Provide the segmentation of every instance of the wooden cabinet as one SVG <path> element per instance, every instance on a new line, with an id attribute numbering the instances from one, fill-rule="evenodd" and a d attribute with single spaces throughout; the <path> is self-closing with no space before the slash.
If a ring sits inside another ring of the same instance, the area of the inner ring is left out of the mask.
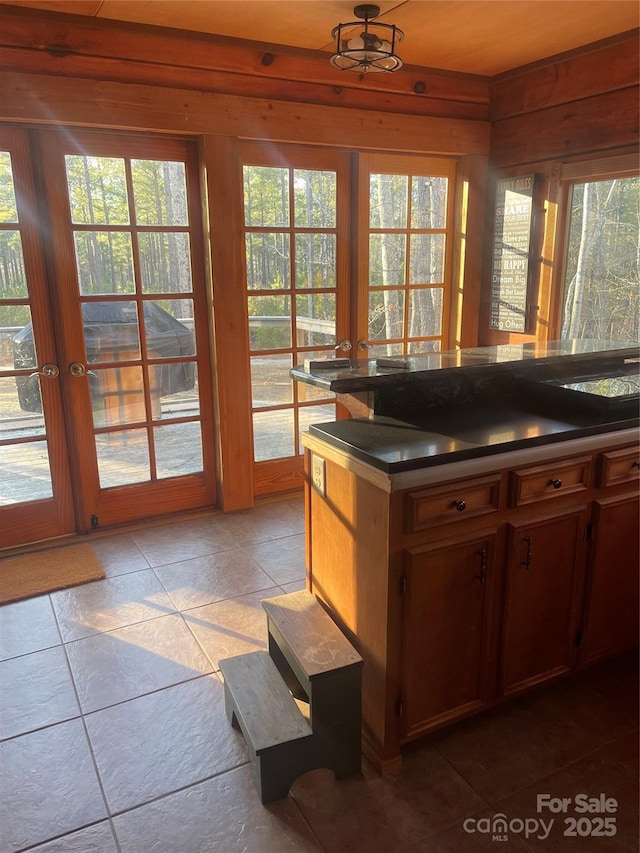
<path id="1" fill-rule="evenodd" d="M 606 498 L 595 502 L 591 536 L 592 544 L 587 577 L 587 599 L 582 642 L 583 662 L 594 662 L 603 657 L 634 647 L 638 640 L 638 614 L 639 598 L 638 579 L 640 528 L 639 522 L 640 502 L 637 495 Z"/>
<path id="2" fill-rule="evenodd" d="M 586 508 L 580 507 L 549 517 L 507 525 L 508 540 L 500 665 L 502 695 L 514 694 L 569 671 L 575 664 L 578 609 L 586 523 Z"/>
<path id="3" fill-rule="evenodd" d="M 402 745 L 415 738 L 637 643 L 638 547 L 637 445 L 619 445 L 602 435 L 578 453 L 552 451 L 546 461 L 542 449 L 510 459 L 511 465 L 501 467 L 497 456 L 470 477 L 461 476 L 461 465 L 451 467 L 459 476 L 447 479 L 444 465 L 433 483 L 420 482 L 420 471 L 393 478 L 314 437 L 307 440 L 307 472 L 311 471 L 312 452 L 326 460 L 323 491 L 313 487 L 307 478 L 307 559 L 309 588 L 320 598 L 363 657 L 363 751 L 380 771 L 398 765 Z"/>
<path id="4" fill-rule="evenodd" d="M 402 736 L 409 738 L 437 725 L 453 720 L 485 707 L 489 701 L 487 677 L 495 553 L 495 531 L 465 539 L 455 539 L 407 550 L 405 557 L 405 607 L 403 621 L 402 673 Z"/>

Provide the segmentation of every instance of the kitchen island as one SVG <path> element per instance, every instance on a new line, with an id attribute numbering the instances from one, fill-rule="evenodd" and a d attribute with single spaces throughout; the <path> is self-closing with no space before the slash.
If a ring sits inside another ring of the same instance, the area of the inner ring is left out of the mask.
<path id="1" fill-rule="evenodd" d="M 380 771 L 398 764 L 404 743 L 637 644 L 638 524 L 638 346 L 631 344 L 574 341 L 550 344 L 494 347 L 410 357 L 402 367 L 381 366 L 372 361 L 350 363 L 347 368 L 293 369 L 294 378 L 333 390 L 358 418 L 313 426 L 305 436 L 308 585 L 363 655 L 363 751 Z"/>

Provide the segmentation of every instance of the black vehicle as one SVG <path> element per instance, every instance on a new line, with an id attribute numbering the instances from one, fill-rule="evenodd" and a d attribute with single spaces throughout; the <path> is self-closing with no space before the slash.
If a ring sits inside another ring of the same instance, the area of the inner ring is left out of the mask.
<path id="1" fill-rule="evenodd" d="M 86 343 L 88 364 L 122 359 L 125 352 L 138 349 L 137 317 L 134 304 L 130 302 L 87 302 L 82 304 L 83 323 Z M 195 354 L 194 332 L 155 303 L 145 301 L 143 310 L 148 353 L 151 358 L 185 357 Z M 160 369 L 159 391 L 161 396 L 192 389 L 195 384 L 195 366 L 193 362 L 183 363 L 161 364 Z M 37 369 L 34 345 L 32 324 L 30 322 L 12 337 L 14 369 Z M 36 377 L 23 376 L 16 379 L 19 402 L 23 411 L 42 412 L 39 384 Z"/>

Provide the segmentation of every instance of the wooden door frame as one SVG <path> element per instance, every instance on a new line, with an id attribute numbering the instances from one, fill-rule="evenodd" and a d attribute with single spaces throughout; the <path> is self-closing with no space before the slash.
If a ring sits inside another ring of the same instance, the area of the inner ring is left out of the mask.
<path id="1" fill-rule="evenodd" d="M 369 273 L 369 174 L 380 171 L 391 174 L 431 174 L 448 178 L 446 232 L 448 238 L 446 242 L 443 278 L 443 311 L 441 336 L 444 350 L 453 347 L 457 322 L 455 318 L 456 305 L 454 301 L 454 246 L 459 238 L 456 227 L 456 216 L 459 207 L 457 183 L 457 170 L 458 160 L 454 157 L 429 155 L 415 155 L 399 153 L 362 152 L 358 154 L 357 213 L 358 234 L 355 252 L 357 260 L 357 310 L 354 314 L 356 323 L 355 334 L 356 340 L 368 341 Z"/>
<path id="2" fill-rule="evenodd" d="M 242 298 L 243 306 L 237 305 L 233 314 L 238 318 L 242 317 L 244 324 L 244 352 L 241 359 L 227 371 L 224 370 L 224 355 L 216 360 L 224 375 L 218 378 L 220 385 L 233 386 L 245 409 L 244 416 L 236 404 L 234 408 L 235 423 L 249 430 L 249 441 L 244 443 L 252 463 L 249 481 L 249 472 L 244 471 L 244 494 L 251 494 L 251 500 L 258 496 L 300 489 L 304 483 L 303 454 L 278 460 L 253 461 L 253 432 L 251 416 L 252 407 L 248 323 L 248 314 L 246 304 L 246 269 L 244 257 L 244 243 L 237 237 L 244 234 L 242 169 L 245 164 L 260 165 L 297 169 L 326 169 L 336 172 L 336 233 L 339 237 L 336 248 L 336 294 L 337 340 L 350 337 L 351 279 L 351 212 L 352 208 L 350 152 L 341 150 L 301 145 L 279 144 L 269 142 L 239 141 L 236 174 L 240 183 L 240 206 L 237 224 L 239 228 L 232 245 L 236 246 L 238 255 L 236 272 L 242 275 L 234 298 L 239 302 Z M 230 248 L 221 247 L 224 255 Z M 215 235 L 211 250 L 215 251 Z"/>
<path id="3" fill-rule="evenodd" d="M 156 156 L 170 159 L 172 155 L 185 162 L 190 229 L 193 297 L 208 305 L 203 258 L 202 206 L 200 198 L 200 175 L 197 146 L 194 141 L 182 138 L 136 134 L 77 130 L 42 129 L 37 131 L 43 167 L 47 170 L 46 191 L 50 216 L 49 233 L 53 312 L 60 344 L 60 364 L 63 398 L 67 419 L 78 532 L 161 514 L 213 505 L 216 499 L 214 447 L 207 438 L 213 435 L 212 386 L 208 318 L 196 310 L 194 318 L 197 341 L 202 349 L 198 363 L 198 376 L 201 393 L 200 413 L 204 472 L 166 480 L 100 489 L 93 432 L 82 428 L 82 424 L 93 423 L 89 394 L 74 393 L 74 384 L 87 380 L 71 377 L 68 366 L 75 361 L 86 362 L 83 326 L 78 316 L 78 301 L 69 288 L 60 288 L 57 281 L 76 279 L 77 275 L 63 159 L 64 153 L 87 153 L 88 148 L 97 156 L 139 157 L 145 159 Z"/>
<path id="4" fill-rule="evenodd" d="M 40 227 L 41 200 L 36 190 L 33 160 L 29 132 L 21 128 L 0 125 L 0 147 L 10 152 L 13 172 L 16 200 L 33 329 L 34 351 L 37 342 L 37 369 L 45 363 L 60 364 L 51 321 L 51 308 L 46 266 Z M 2 507 L 3 531 L 0 548 L 11 547 L 71 534 L 75 531 L 75 522 L 69 461 L 66 444 L 60 437 L 64 435 L 65 421 L 59 379 L 42 379 L 40 385 L 52 483 L 53 497 Z"/>

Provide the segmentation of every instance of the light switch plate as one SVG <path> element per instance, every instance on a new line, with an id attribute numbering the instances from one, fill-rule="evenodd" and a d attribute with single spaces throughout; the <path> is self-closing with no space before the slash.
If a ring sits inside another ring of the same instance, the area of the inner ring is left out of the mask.
<path id="1" fill-rule="evenodd" d="M 323 498 L 325 494 L 325 460 L 321 457 L 315 454 L 312 454 L 312 482 L 315 489 Z"/>

